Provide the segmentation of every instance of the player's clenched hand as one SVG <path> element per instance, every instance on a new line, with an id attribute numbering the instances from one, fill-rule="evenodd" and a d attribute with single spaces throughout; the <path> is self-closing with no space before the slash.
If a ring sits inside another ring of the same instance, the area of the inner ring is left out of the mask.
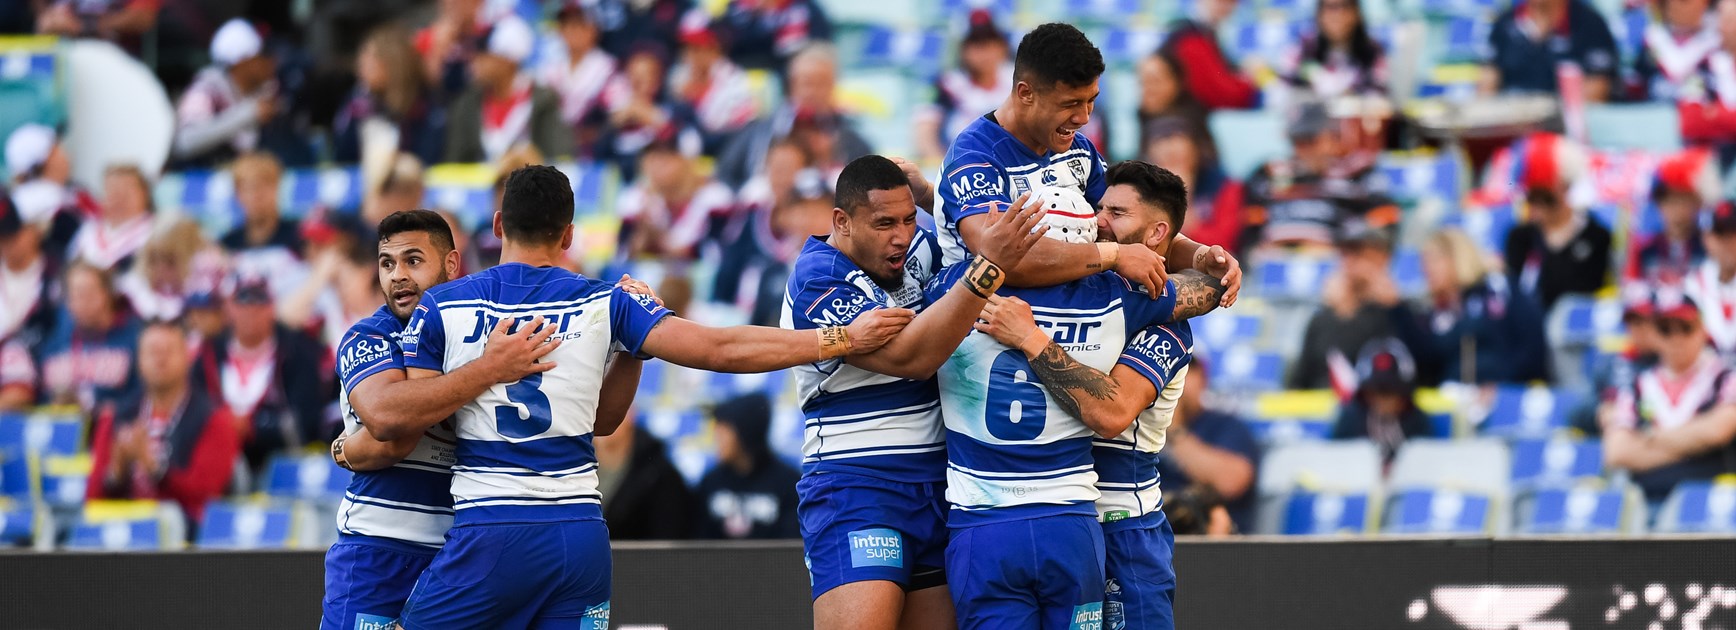
<path id="1" fill-rule="evenodd" d="M 979 316 L 980 320 L 974 324 L 975 329 L 988 335 L 1006 346 L 1023 350 L 1030 356 L 1035 356 L 1047 345 L 1048 337 L 1036 324 L 1028 303 L 1016 297 L 997 296 L 991 297 Z"/>
<path id="2" fill-rule="evenodd" d="M 989 224 L 983 234 L 981 254 L 1004 271 L 1016 268 L 1027 254 L 1049 228 L 1040 222 L 1046 214 L 1040 203 L 1027 204 L 1031 193 L 1026 193 L 1015 200 L 1010 208 L 1004 211 L 992 207 L 988 214 Z"/>
<path id="3" fill-rule="evenodd" d="M 1227 308 L 1233 306 L 1238 295 L 1242 280 L 1242 269 L 1238 260 L 1220 245 L 1213 245 L 1200 255 L 1196 269 L 1219 279 L 1224 289 L 1219 305 Z"/>
<path id="4" fill-rule="evenodd" d="M 532 374 L 545 372 L 555 367 L 555 362 L 538 362 L 559 346 L 562 340 L 550 338 L 557 330 L 558 326 L 545 326 L 542 316 L 538 316 L 531 321 L 519 326 L 517 330 L 509 333 L 510 320 L 502 318 L 491 332 L 482 357 L 477 360 L 483 363 L 496 382 L 513 382 Z"/>
<path id="5" fill-rule="evenodd" d="M 846 329 L 851 348 L 850 354 L 863 354 L 873 352 L 886 344 L 909 324 L 915 314 L 914 310 L 899 308 L 876 308 L 861 313 Z"/>
<path id="6" fill-rule="evenodd" d="M 624 274 L 618 281 L 616 287 L 628 293 L 633 294 L 649 296 L 660 306 L 665 306 L 664 302 L 654 291 L 649 285 L 637 279 L 631 278 L 629 274 Z"/>
<path id="7" fill-rule="evenodd" d="M 898 157 L 888 158 L 903 171 L 907 179 L 917 206 L 933 213 L 932 205 L 934 194 L 933 187 L 923 174 L 919 165 L 911 161 Z"/>
<path id="8" fill-rule="evenodd" d="M 1130 281 L 1143 285 L 1152 297 L 1161 296 L 1167 280 L 1167 273 L 1165 267 L 1165 258 L 1141 244 L 1122 244 L 1120 248 L 1113 270 Z"/>

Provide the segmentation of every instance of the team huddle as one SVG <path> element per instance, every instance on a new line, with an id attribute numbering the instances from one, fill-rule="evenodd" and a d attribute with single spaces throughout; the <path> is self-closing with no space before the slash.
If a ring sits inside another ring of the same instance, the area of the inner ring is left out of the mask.
<path id="1" fill-rule="evenodd" d="M 1089 120 L 1103 67 L 1100 52 L 1072 26 L 1050 23 L 1030 32 L 1017 49 L 1014 93 L 958 136 L 933 187 L 913 164 L 872 155 L 852 161 L 838 176 L 830 234 L 809 238 L 791 269 L 780 327 L 706 327 L 673 315 L 647 286 L 627 276 L 614 284 L 585 278 L 559 266 L 574 238 L 572 189 L 566 175 L 546 165 L 524 167 L 509 175 L 492 229 L 502 242 L 501 265 L 455 280 L 459 256 L 444 218 L 422 209 L 390 215 L 379 226 L 379 280 L 388 304 L 349 330 L 337 352 L 346 433 L 331 445 L 336 463 L 356 472 L 337 515 L 340 540 L 327 554 L 323 628 L 608 628 L 611 564 L 592 439 L 612 433 L 628 414 L 646 358 L 722 373 L 795 369 L 805 427 L 798 509 L 818 628 L 1173 628 L 1172 534 L 1163 514 L 1156 460 L 1193 350 L 1187 319 L 1233 302 L 1241 274 L 1233 257 L 1177 234 L 1187 212 L 1186 188 L 1176 175 L 1140 161 L 1108 165 L 1078 130 Z M 919 207 L 935 214 L 936 233 L 917 227 Z"/>

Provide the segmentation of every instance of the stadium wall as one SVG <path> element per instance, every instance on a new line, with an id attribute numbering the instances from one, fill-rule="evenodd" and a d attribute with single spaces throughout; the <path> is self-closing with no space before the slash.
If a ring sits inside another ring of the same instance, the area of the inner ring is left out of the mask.
<path id="1" fill-rule="evenodd" d="M 1532 628 L 1648 627 L 1655 620 L 1680 628 L 1693 617 L 1706 627 L 1736 627 L 1736 538 L 1670 538 L 1664 539 L 1390 539 L 1321 542 L 1288 540 L 1185 541 L 1177 545 L 1178 627 L 1191 629 Z M 322 555 L 308 552 L 187 552 L 158 554 L 0 553 L 0 628 L 28 629 L 202 627 L 307 628 L 316 626 L 322 587 Z M 620 543 L 615 547 L 614 627 L 647 625 L 675 629 L 808 628 L 808 587 L 799 542 L 780 543 Z"/>

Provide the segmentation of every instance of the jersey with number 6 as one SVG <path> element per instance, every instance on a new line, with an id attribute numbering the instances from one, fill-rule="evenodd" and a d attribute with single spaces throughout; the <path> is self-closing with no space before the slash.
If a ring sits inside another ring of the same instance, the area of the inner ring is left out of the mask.
<path id="1" fill-rule="evenodd" d="M 617 350 L 637 353 L 653 327 L 670 312 L 648 299 L 561 269 L 508 263 L 427 290 L 400 337 L 406 367 L 450 372 L 480 357 L 494 325 L 502 318 L 512 320 L 514 329 L 540 315 L 563 343 L 542 360 L 558 363 L 554 369 L 508 384 L 498 384 L 456 413 L 457 441 L 452 489 L 455 523 L 542 522 L 601 518 L 592 435 L 602 382 L 610 359 Z"/>
<path id="2" fill-rule="evenodd" d="M 1092 453 L 1092 432 L 1082 421 L 1058 407 L 1039 382 L 1023 352 L 1000 344 L 988 335 L 973 330 L 937 373 L 944 421 L 947 431 L 949 525 L 958 527 L 1063 514 L 1096 515 L 1094 503 L 1099 497 Z M 1002 289 L 1001 294 L 1029 302 L 1037 323 L 1078 362 L 1106 372 L 1112 369 L 1133 331 L 1170 320 L 1175 307 L 1173 283 L 1156 299 L 1114 273 L 1106 272 L 1062 285 L 1038 289 Z M 930 298 L 936 298 L 964 273 L 964 264 L 947 268 L 930 286 Z"/>
<path id="3" fill-rule="evenodd" d="M 1167 432 L 1180 399 L 1192 358 L 1193 342 L 1191 327 L 1186 320 L 1153 326 L 1140 331 L 1128 342 L 1117 363 L 1128 367 L 1152 382 L 1157 392 L 1156 398 L 1123 433 L 1113 438 L 1094 438 L 1094 461 L 1099 478 L 1097 486 L 1103 495 L 1096 502 L 1099 517 L 1106 525 L 1122 521 L 1133 523 L 1135 518 L 1162 509 L 1162 495 L 1158 470 L 1158 454 L 1165 444 Z"/>
<path id="4" fill-rule="evenodd" d="M 964 243 L 958 225 L 964 218 L 985 213 L 998 206 L 1004 208 L 1020 195 L 1045 186 L 1071 187 L 1078 191 L 1095 207 L 1107 188 L 1105 177 L 1106 165 L 1097 148 L 1081 134 L 1076 132 L 1070 149 L 1059 153 L 1048 151 L 1039 156 L 998 123 L 992 112 L 975 120 L 955 139 L 944 160 L 936 193 L 940 208 L 937 230 L 946 266 L 968 259 L 970 252 Z"/>

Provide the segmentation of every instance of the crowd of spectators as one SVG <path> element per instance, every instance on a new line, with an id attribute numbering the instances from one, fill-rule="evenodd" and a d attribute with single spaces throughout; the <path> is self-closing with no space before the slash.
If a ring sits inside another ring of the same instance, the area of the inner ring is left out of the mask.
<path id="1" fill-rule="evenodd" d="M 822 4 L 811 0 L 734 0 L 714 13 L 687 0 L 557 2 L 532 19 L 479 0 L 420 2 L 420 19 L 375 19 L 350 27 L 354 50 L 333 71 L 270 11 L 192 25 L 174 0 L 34 1 L 32 24 L 39 33 L 109 39 L 136 53 L 143 33 L 201 32 L 206 66 L 196 72 L 160 71 L 177 104 L 169 170 L 218 168 L 231 174 L 240 218 L 227 234 L 205 234 L 195 220 L 155 207 L 154 174 L 137 164 L 110 164 L 92 188 L 75 184 L 60 130 L 31 123 L 5 137 L 5 192 L 0 203 L 0 412 L 74 404 L 92 419 L 90 496 L 175 499 L 196 520 L 205 502 L 250 487 L 271 457 L 328 441 L 339 428 L 331 351 L 346 327 L 378 307 L 370 227 L 389 213 L 424 205 L 428 167 L 449 162 L 485 163 L 498 174 L 525 163 L 575 160 L 610 164 L 622 178 L 610 215 L 621 223 L 613 258 L 587 274 L 652 278 L 668 305 L 681 312 L 732 310 L 748 321 L 776 326 L 787 269 L 806 236 L 827 231 L 832 183 L 842 165 L 875 149 L 838 87 L 845 69 Z M 1358 0 L 1320 0 L 1310 30 L 1274 68 L 1232 57 L 1218 37 L 1237 0 L 1203 0 L 1132 66 L 1138 89 L 1132 155 L 1177 172 L 1189 186 L 1188 236 L 1232 249 L 1250 265 L 1308 255 L 1333 259 L 1284 380 L 1288 388 L 1333 390 L 1342 401 L 1330 438 L 1374 440 L 1389 460 L 1405 440 L 1431 433 L 1415 392 L 1445 384 L 1584 383 L 1603 404 L 1588 431 L 1605 435 L 1610 467 L 1631 470 L 1654 501 L 1677 480 L 1732 472 L 1718 449 L 1728 449 L 1733 400 L 1724 358 L 1736 350 L 1736 214 L 1718 182 L 1736 151 L 1736 8 L 1692 0 L 1660 1 L 1637 59 L 1624 66 L 1604 17 L 1583 0 L 1522 0 L 1493 22 L 1481 86 L 1487 94 L 1558 91 L 1563 76 L 1581 82 L 1583 101 L 1646 100 L 1678 105 L 1686 150 L 1659 160 L 1648 198 L 1660 228 L 1640 235 L 1589 210 L 1592 150 L 1555 132 L 1522 135 L 1492 163 L 1471 202 L 1512 208 L 1518 219 L 1498 244 L 1480 243 L 1457 228 L 1415 229 L 1378 165 L 1386 141 L 1369 144 L 1333 106 L 1342 98 L 1388 98 L 1388 62 Z M 617 537 L 793 537 L 793 470 L 774 454 L 768 434 L 775 401 L 749 396 L 710 409 L 717 464 L 689 485 L 659 439 L 631 421 L 597 445 L 605 507 Z M 1238 418 L 1203 403 L 1210 363 L 1193 370 L 1165 452 L 1165 487 L 1197 511 L 1194 532 L 1250 530 L 1261 446 Z M 998 106 L 1012 86 L 1010 17 L 978 9 L 953 34 L 957 65 L 939 73 L 911 128 L 910 158 L 935 167 L 958 128 Z M 1619 279 L 1632 350 L 1595 375 L 1553 354 L 1546 322 L 1559 304 L 1607 293 Z M 1215 112 L 1264 107 L 1280 111 L 1291 151 L 1246 173 L 1228 170 L 1209 122 Z M 358 208 L 281 208 L 286 166 L 359 164 L 364 188 Z M 490 265 L 500 245 L 487 228 L 465 230 L 453 208 L 437 208 L 453 222 L 467 271 Z M 1406 295 L 1393 272 L 1402 251 L 1420 256 L 1422 291 Z M 1709 378 L 1704 405 L 1647 399 Z M 1110 132 L 1099 115 L 1082 132 L 1104 148 Z"/>

